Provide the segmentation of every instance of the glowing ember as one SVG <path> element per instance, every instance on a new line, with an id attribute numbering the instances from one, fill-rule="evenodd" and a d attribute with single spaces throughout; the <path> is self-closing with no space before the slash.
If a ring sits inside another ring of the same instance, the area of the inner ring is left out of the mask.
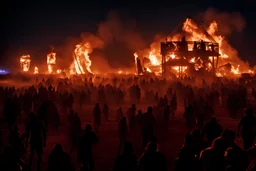
<path id="1" fill-rule="evenodd" d="M 38 74 L 39 72 L 39 71 L 38 67 L 34 67 L 34 74 Z"/>
<path id="2" fill-rule="evenodd" d="M 52 53 L 54 52 L 50 53 L 47 55 L 47 59 L 48 73 L 51 74 L 52 74 L 54 69 L 54 65 L 56 64 L 56 53 Z"/>
<path id="3" fill-rule="evenodd" d="M 191 63 L 195 63 L 195 57 L 191 58 L 189 62 Z"/>
<path id="4" fill-rule="evenodd" d="M 20 57 L 20 61 L 21 69 L 23 72 L 28 72 L 30 67 L 30 61 L 31 63 L 30 55 L 24 55 Z"/>
<path id="5" fill-rule="evenodd" d="M 171 54 L 170 57 L 173 59 L 175 59 L 175 54 Z"/>
<path id="6" fill-rule="evenodd" d="M 57 69 L 56 73 L 57 71 L 57 75 L 58 74 L 62 73 L 62 70 L 61 69 Z"/>

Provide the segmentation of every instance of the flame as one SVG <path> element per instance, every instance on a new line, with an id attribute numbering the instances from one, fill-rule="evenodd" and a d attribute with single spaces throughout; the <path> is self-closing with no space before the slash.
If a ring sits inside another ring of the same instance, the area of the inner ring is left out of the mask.
<path id="1" fill-rule="evenodd" d="M 171 54 L 170 57 L 173 59 L 175 59 L 176 55 L 175 57 L 175 54 Z"/>
<path id="2" fill-rule="evenodd" d="M 51 54 L 50 52 L 47 56 L 47 61 L 48 73 L 51 74 L 53 73 L 54 66 L 56 63 L 56 53 L 51 52 Z"/>
<path id="3" fill-rule="evenodd" d="M 63 71 L 61 69 L 57 69 L 56 73 L 57 71 L 57 74 L 59 74 Z"/>
<path id="4" fill-rule="evenodd" d="M 149 54 L 149 58 L 153 66 L 154 65 L 160 65 L 161 63 L 159 59 L 157 59 L 156 55 L 152 54 L 156 52 L 155 51 L 151 51 Z"/>
<path id="5" fill-rule="evenodd" d="M 191 58 L 189 62 L 191 63 L 195 63 L 195 57 Z"/>
<path id="6" fill-rule="evenodd" d="M 30 55 L 24 55 L 20 57 L 20 62 L 21 68 L 23 72 L 28 72 L 30 67 L 30 61 L 31 63 Z"/>
<path id="7" fill-rule="evenodd" d="M 231 68 L 231 72 L 235 74 L 240 74 L 239 68 L 241 66 L 239 65 L 236 67 L 235 68 L 232 64 Z"/>
<path id="8" fill-rule="evenodd" d="M 38 67 L 34 67 L 34 74 L 38 74 L 39 72 L 39 71 Z"/>
<path id="9" fill-rule="evenodd" d="M 135 64 L 137 61 L 137 59 L 138 55 L 136 51 L 134 54 Z"/>
<path id="10" fill-rule="evenodd" d="M 71 67 L 70 73 L 73 74 L 85 74 L 87 72 L 92 73 L 91 69 L 90 68 L 92 63 L 89 57 L 89 52 L 90 52 L 92 48 L 89 42 L 86 42 L 83 44 L 76 45 L 76 48 L 74 52 L 74 61 Z"/>
<path id="11" fill-rule="evenodd" d="M 202 40 L 208 42 L 215 42 L 219 44 L 219 49 L 213 49 L 216 50 L 220 53 L 219 66 L 229 63 L 237 64 L 237 66 L 232 66 L 232 68 L 231 73 L 236 74 L 242 73 L 242 71 L 251 73 L 251 71 L 248 65 L 241 60 L 239 58 L 236 51 L 231 47 L 227 41 L 223 36 L 218 34 L 218 22 L 214 21 L 210 23 L 208 28 L 204 29 L 198 25 L 190 19 L 186 19 L 183 25 L 182 29 L 185 33 L 187 40 L 192 41 L 200 41 Z M 144 55 L 148 54 L 147 55 L 151 62 L 151 65 L 147 65 L 147 69 L 151 69 L 156 66 L 159 66 L 159 71 L 155 71 L 155 69 L 154 68 L 154 72 L 161 72 L 161 64 L 162 58 L 160 52 L 160 43 L 159 41 L 151 44 L 150 49 L 151 50 L 145 49 L 144 51 Z M 171 37 L 168 37 L 168 41 L 179 41 L 181 36 L 180 34 L 176 34 Z M 202 67 L 204 67 L 200 64 L 196 63 L 196 58 L 192 58 L 188 61 L 191 63 L 195 63 L 195 69 L 197 70 Z M 207 64 L 206 69 L 210 70 L 214 66 Z M 174 59 L 176 55 L 172 54 L 169 57 L 169 59 Z M 190 51 L 194 48 L 190 46 L 189 45 L 188 50 Z M 207 50 L 212 50 L 211 47 L 206 47 Z M 221 73 L 216 73 L 217 77 Z M 160 41 L 164 41 L 162 38 Z M 209 60 L 213 60 L 211 59 L 209 58 Z"/>

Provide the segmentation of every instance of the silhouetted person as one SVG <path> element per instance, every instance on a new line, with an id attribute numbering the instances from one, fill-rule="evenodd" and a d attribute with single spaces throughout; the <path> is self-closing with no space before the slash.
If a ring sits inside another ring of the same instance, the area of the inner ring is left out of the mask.
<path id="1" fill-rule="evenodd" d="M 116 121 L 119 122 L 124 116 L 122 108 L 120 107 L 117 111 Z"/>
<path id="2" fill-rule="evenodd" d="M 136 105 L 134 104 L 132 104 L 132 107 L 127 110 L 126 114 L 127 120 L 128 118 L 129 128 L 131 133 L 134 134 L 135 129 L 136 117 L 135 119 L 136 113 Z"/>
<path id="3" fill-rule="evenodd" d="M 17 116 L 16 109 L 15 111 L 14 101 L 10 98 L 9 98 L 5 100 L 4 103 L 4 109 L 3 113 L 7 121 L 9 129 L 11 130 L 12 129 L 12 125 L 15 123 Z"/>
<path id="4" fill-rule="evenodd" d="M 254 115 L 253 110 L 252 108 L 247 108 L 244 110 L 245 116 L 240 121 L 239 125 L 238 126 L 238 133 L 237 131 L 238 137 L 241 128 L 242 126 L 242 132 L 241 130 L 242 136 L 242 137 L 244 145 L 244 150 L 248 150 L 253 144 L 254 143 L 255 133 L 256 119 Z"/>
<path id="5" fill-rule="evenodd" d="M 191 133 L 191 135 L 193 139 L 194 146 L 197 157 L 201 156 L 200 155 L 200 152 L 207 147 L 206 144 L 206 142 L 202 139 L 200 129 L 194 129 Z"/>
<path id="6" fill-rule="evenodd" d="M 80 140 L 78 148 L 78 162 L 79 160 L 82 164 L 82 167 L 86 169 L 88 169 L 88 171 L 92 171 L 94 168 L 93 152 L 92 149 L 93 144 L 96 144 L 98 141 L 98 139 L 96 135 L 92 130 L 92 126 L 89 124 L 87 124 L 83 133 Z"/>
<path id="7" fill-rule="evenodd" d="M 222 134 L 221 137 L 222 140 L 223 138 L 225 145 L 224 143 L 226 149 L 231 148 L 232 148 L 232 152 L 233 150 L 236 155 L 237 153 L 236 161 L 237 159 L 238 166 L 237 164 L 238 169 L 243 170 L 245 170 L 247 167 L 249 163 L 248 162 L 248 157 L 247 155 L 235 142 L 236 133 L 234 131 L 227 129 L 225 129 Z"/>
<path id="8" fill-rule="evenodd" d="M 0 150 L 2 148 L 3 144 L 2 132 L 0 130 Z"/>
<path id="9" fill-rule="evenodd" d="M 104 117 L 106 122 L 107 120 L 108 122 L 109 108 L 107 104 L 104 104 L 103 111 Z"/>
<path id="10" fill-rule="evenodd" d="M 94 124 L 94 128 L 97 133 L 99 130 L 99 129 L 101 122 L 101 110 L 99 104 L 100 103 L 97 103 L 94 108 L 93 110 Z"/>
<path id="11" fill-rule="evenodd" d="M 35 113 L 31 113 L 30 116 L 30 121 L 27 123 L 26 128 L 27 139 L 26 146 L 28 146 L 28 142 L 29 140 L 30 148 L 30 156 L 29 165 L 32 166 L 32 164 L 34 156 L 34 152 L 36 151 L 38 157 L 37 170 L 40 170 L 40 166 L 42 158 L 43 148 L 46 147 L 46 130 L 43 121 L 39 120 L 36 115 Z"/>
<path id="12" fill-rule="evenodd" d="M 133 153 L 133 147 L 131 142 L 125 142 L 124 144 L 124 148 L 123 153 L 118 156 L 115 161 L 115 165 L 114 166 L 113 171 L 134 171 L 136 170 L 137 162 L 136 157 Z"/>
<path id="13" fill-rule="evenodd" d="M 228 164 L 226 170 L 227 171 L 243 171 L 247 168 L 241 168 L 240 163 L 241 165 L 241 161 L 238 159 L 240 159 L 239 154 L 236 150 L 231 147 L 229 148 L 225 151 L 225 159 L 226 159 Z"/>
<path id="14" fill-rule="evenodd" d="M 194 106 L 190 105 L 186 107 L 185 106 L 185 110 L 184 115 L 183 115 L 186 121 L 187 126 L 189 130 L 192 130 L 196 123 L 196 118 L 193 107 Z"/>
<path id="15" fill-rule="evenodd" d="M 62 146 L 60 144 L 56 144 L 53 149 L 48 158 L 48 167 L 47 171 L 75 171 L 75 170 L 72 164 L 69 156 L 68 153 L 64 152 Z"/>
<path id="16" fill-rule="evenodd" d="M 156 123 L 155 118 L 153 114 L 153 110 L 151 106 L 149 107 L 148 108 L 147 112 L 143 114 L 141 122 L 142 124 L 142 135 L 143 143 L 143 147 L 147 147 L 146 146 L 150 139 L 154 136 L 155 128 Z"/>
<path id="17" fill-rule="evenodd" d="M 196 145 L 193 137 L 190 134 L 186 136 L 184 145 L 183 146 L 180 150 L 178 158 L 176 162 L 175 169 L 173 170 L 178 171 L 183 171 L 198 170 L 198 159 L 199 157 L 196 151 L 195 146 Z"/>
<path id="18" fill-rule="evenodd" d="M 59 129 L 60 123 L 60 114 L 59 113 L 55 113 L 52 117 L 53 117 L 52 120 L 53 124 L 52 122 L 54 130 L 54 132 L 55 130 L 57 134 Z"/>
<path id="19" fill-rule="evenodd" d="M 217 121 L 215 117 L 212 117 L 211 121 L 205 125 L 205 126 L 202 132 L 202 136 L 203 138 L 205 133 L 206 134 L 207 142 L 210 145 L 214 139 L 220 136 L 223 130 L 223 129 L 219 123 Z"/>
<path id="20" fill-rule="evenodd" d="M 163 154 L 157 150 L 157 143 L 150 142 L 147 146 L 145 151 L 140 158 L 138 162 L 138 170 L 141 171 L 167 171 L 166 160 Z"/>
<path id="21" fill-rule="evenodd" d="M 171 111 L 170 107 L 171 106 L 167 105 L 164 110 L 164 114 L 163 118 L 164 128 L 165 131 L 168 131 L 168 124 L 170 119 Z"/>
<path id="22" fill-rule="evenodd" d="M 19 129 L 16 125 L 14 125 L 12 130 L 9 136 L 9 146 L 10 144 L 13 148 L 15 152 L 18 156 L 19 157 L 23 157 L 23 156 L 27 151 L 20 136 Z"/>
<path id="23" fill-rule="evenodd" d="M 225 171 L 226 162 L 224 157 L 224 153 L 226 149 L 224 144 L 223 142 L 224 140 L 220 138 L 216 138 L 213 142 L 211 147 L 208 148 L 202 151 L 200 157 L 200 164 L 202 168 L 202 170 L 207 171 Z"/>
<path id="24" fill-rule="evenodd" d="M 70 117 L 70 124 L 69 133 L 71 140 L 71 144 L 70 155 L 72 154 L 73 150 L 77 147 L 82 131 L 81 122 L 80 118 L 77 113 L 75 113 L 71 116 Z"/>
<path id="25" fill-rule="evenodd" d="M 246 153 L 248 156 L 250 160 L 250 162 L 249 166 L 248 166 L 246 171 L 255 171 L 256 169 L 256 145 L 254 144 L 251 148 L 246 151 Z"/>
<path id="26" fill-rule="evenodd" d="M 12 147 L 12 146 L 8 145 L 10 146 L 5 147 L 3 155 L 1 156 L 0 165 L 0 169 L 3 171 L 21 171 L 20 165 L 19 163 L 19 159 L 18 155 L 17 155 Z"/>
<path id="27" fill-rule="evenodd" d="M 119 141 L 118 154 L 120 154 L 120 151 L 122 146 L 127 139 L 128 129 L 126 117 L 123 117 L 120 121 L 119 123 L 118 132 Z"/>

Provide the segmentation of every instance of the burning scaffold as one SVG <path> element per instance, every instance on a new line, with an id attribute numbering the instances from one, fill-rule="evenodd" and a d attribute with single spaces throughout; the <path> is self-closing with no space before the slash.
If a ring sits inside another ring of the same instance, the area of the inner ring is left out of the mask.
<path id="1" fill-rule="evenodd" d="M 217 34 L 218 28 L 217 22 L 213 21 L 208 28 L 198 25 L 191 19 L 186 19 L 182 26 L 182 33 L 180 33 L 167 37 L 165 41 L 163 39 L 159 41 L 155 42 L 151 44 L 150 49 L 146 49 L 142 51 L 137 52 L 135 58 L 139 58 L 139 60 L 136 60 L 137 67 L 140 62 L 142 66 L 139 72 L 138 67 L 137 69 L 139 74 L 150 72 L 157 74 L 162 74 L 164 75 L 169 72 L 173 73 L 176 75 L 184 74 L 185 75 L 189 74 L 191 70 L 198 71 L 210 72 L 218 76 L 226 76 L 230 74 L 236 75 L 245 72 L 249 73 L 252 72 L 248 64 L 240 59 L 237 54 L 237 50 L 233 49 L 226 39 L 222 36 Z M 230 70 L 218 67 L 224 65 L 227 63 L 231 64 Z"/>
<path id="2" fill-rule="evenodd" d="M 30 68 L 30 61 L 31 63 L 30 55 L 24 55 L 20 57 L 20 61 L 21 71 L 24 72 L 28 72 Z"/>

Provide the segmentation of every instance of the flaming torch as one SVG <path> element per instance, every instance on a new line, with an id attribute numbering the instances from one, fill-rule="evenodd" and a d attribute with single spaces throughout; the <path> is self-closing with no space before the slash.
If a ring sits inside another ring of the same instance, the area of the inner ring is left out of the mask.
<path id="1" fill-rule="evenodd" d="M 30 61 L 31 63 L 30 55 L 24 55 L 20 57 L 20 61 L 21 69 L 23 72 L 28 72 L 30 67 Z"/>
<path id="2" fill-rule="evenodd" d="M 56 63 L 56 53 L 51 52 L 51 54 L 50 52 L 47 56 L 47 59 L 48 73 L 51 74 L 53 73 L 54 66 Z"/>

